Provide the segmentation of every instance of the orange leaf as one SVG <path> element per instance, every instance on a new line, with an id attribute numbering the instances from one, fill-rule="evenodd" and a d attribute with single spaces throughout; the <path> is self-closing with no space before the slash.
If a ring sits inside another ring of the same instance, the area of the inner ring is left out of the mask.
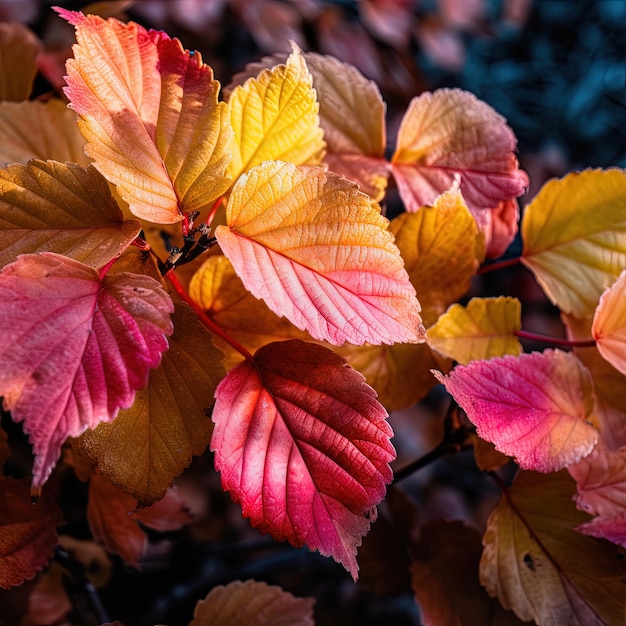
<path id="1" fill-rule="evenodd" d="M 32 31 L 25 26 L 17 23 L 9 23 L 1 22 L 0 27 L 0 101 L 20 101 L 28 99 L 31 93 L 33 82 L 37 72 L 37 55 L 41 49 L 41 44 Z"/>
<path id="2" fill-rule="evenodd" d="M 592 334 L 601 355 L 612 365 L 623 374 L 626 374 L 626 299 L 624 295 L 626 287 L 626 270 L 624 270 L 613 284 L 602 294 L 594 316 L 592 328 Z"/>
<path id="3" fill-rule="evenodd" d="M 263 582 L 248 580 L 231 582 L 228 586 L 215 586 L 204 600 L 198 602 L 194 611 L 194 617 L 189 626 L 285 626 L 291 624 L 302 626 L 313 626 L 313 598 L 298 598 L 276 586 L 270 586 Z"/>
<path id="4" fill-rule="evenodd" d="M 72 258 L 99 270 L 124 251 L 141 230 L 141 223 L 136 220 L 125 220 L 116 202 L 112 197 L 106 180 L 91 166 L 85 169 L 73 163 L 63 164 L 52 161 L 34 161 L 26 165 L 15 164 L 0 170 L 0 268 L 14 261 L 19 254 L 46 252 L 52 252 Z"/>
<path id="5" fill-rule="evenodd" d="M 58 9 L 59 14 L 75 26 L 78 44 L 73 46 L 74 58 L 68 61 L 66 94 L 73 109 L 80 115 L 79 129 L 87 141 L 87 151 L 105 177 L 113 183 L 134 214 L 143 219 L 168 224 L 181 221 L 183 212 L 205 209 L 231 185 L 225 173 L 230 159 L 231 131 L 226 121 L 226 105 L 217 101 L 219 85 L 214 79 L 211 68 L 204 64 L 199 53 L 186 52 L 179 42 L 160 32 L 148 31 L 133 22 L 125 24 L 113 18 L 106 21 L 96 16 Z"/>
<path id="6" fill-rule="evenodd" d="M 53 98 L 44 103 L 39 101 L 9 102 L 0 102 L 0 163 L 18 162 L 26 163 L 31 159 L 53 159 L 62 163 L 71 162 L 86 166 L 92 161 L 84 154 L 85 141 L 76 128 L 77 117 L 75 112 L 68 108 L 64 102 L 57 98 Z"/>
<path id="7" fill-rule="evenodd" d="M 8 589 L 34 577 L 50 560 L 57 544 L 57 535 L 56 526 L 61 520 L 61 514 L 54 500 L 45 491 L 35 506 L 31 503 L 30 483 L 29 479 L 16 479 L 5 477 L 0 479 L 0 588 Z"/>
<path id="8" fill-rule="evenodd" d="M 424 331 L 419 314 L 420 307 L 385 219 L 366 195 L 358 192 L 356 185 L 322 168 L 301 166 L 280 162 L 265 162 L 241 177 L 234 186 L 226 211 L 227 226 L 219 225 L 215 234 L 222 250 L 232 263 L 245 286 L 258 298 L 262 298 L 275 313 L 286 317 L 299 328 L 306 330 L 315 338 L 339 345 L 346 341 L 356 344 L 370 343 L 419 342 L 423 340 Z"/>

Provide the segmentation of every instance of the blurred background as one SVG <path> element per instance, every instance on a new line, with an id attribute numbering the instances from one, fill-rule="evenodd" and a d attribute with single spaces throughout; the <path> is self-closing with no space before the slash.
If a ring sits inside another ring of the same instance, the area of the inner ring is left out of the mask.
<path id="1" fill-rule="evenodd" d="M 186 48 L 199 50 L 223 86 L 248 63 L 268 54 L 290 50 L 289 39 L 304 49 L 332 55 L 352 64 L 377 83 L 387 104 L 389 152 L 402 116 L 410 100 L 423 91 L 456 86 L 470 91 L 502 113 L 517 136 L 520 164 L 531 176 L 531 188 L 521 204 L 528 202 L 548 178 L 589 167 L 626 166 L 626 0 L 281 0 L 137 0 L 94 3 L 97 13 L 133 20 L 179 38 Z M 126 567 L 115 556 L 106 565 L 96 559 L 93 566 L 108 580 L 98 592 L 108 615 L 130 626 L 154 624 L 187 625 L 196 602 L 215 585 L 249 577 L 279 585 L 299 596 L 315 596 L 317 625 L 416 625 L 422 623 L 410 586 L 405 540 L 418 527 L 437 519 L 460 519 L 482 530 L 500 495 L 489 479 L 476 468 L 471 454 L 462 453 L 436 461 L 401 483 L 402 490 L 393 488 L 360 554 L 361 582 L 355 586 L 345 571 L 332 560 L 276 543 L 250 529 L 237 507 L 222 491 L 209 454 L 196 460 L 179 484 L 197 520 L 183 532 L 155 535 L 140 572 Z M 42 40 L 50 59 L 67 56 L 74 32 L 50 10 L 53 5 L 82 10 L 88 2 L 27 0 L 0 0 L 0 20 L 27 23 Z M 441 394 L 436 392 L 417 406 L 391 415 L 399 457 L 396 470 L 438 445 L 442 435 Z M 523 268 L 512 270 L 482 277 L 475 287 L 476 295 L 515 295 L 524 301 L 524 328 L 559 334 L 558 316 Z M 72 484 L 72 502 L 64 502 L 68 534 L 88 542 L 90 536 L 84 520 L 86 486 L 70 476 L 63 477 Z M 72 609 L 53 623 L 94 624 L 80 581 L 65 579 Z M 5 417 L 3 424 L 13 439 L 20 438 L 20 430 Z M 42 95 L 52 88 L 42 78 L 35 87 Z M 507 254 L 519 255 L 519 239 Z M 402 540 L 395 544 L 387 539 L 394 535 Z"/>

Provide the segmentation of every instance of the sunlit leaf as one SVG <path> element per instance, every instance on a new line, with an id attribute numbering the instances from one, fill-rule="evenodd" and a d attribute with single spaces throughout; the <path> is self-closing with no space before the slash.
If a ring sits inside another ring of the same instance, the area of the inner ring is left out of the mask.
<path id="1" fill-rule="evenodd" d="M 145 552 L 148 542 L 145 530 L 138 524 L 139 520 L 146 526 L 151 527 L 149 513 L 153 507 L 165 506 L 170 510 L 167 516 L 161 514 L 157 517 L 171 530 L 179 529 L 191 519 L 175 489 L 170 489 L 164 499 L 148 508 L 137 511 L 137 502 L 133 497 L 114 485 L 103 475 L 96 473 L 91 477 L 89 488 L 89 499 L 87 509 L 87 518 L 93 538 L 109 551 L 119 555 L 125 563 L 140 570 L 140 561 Z"/>
<path id="2" fill-rule="evenodd" d="M 512 610 L 523 620 L 533 619 L 543 626 L 591 626 L 623 623 L 626 571 L 626 561 L 623 554 L 611 544 L 576 533 L 575 527 L 589 518 L 586 514 L 576 510 L 572 497 L 574 490 L 573 480 L 564 472 L 547 476 L 530 472 L 521 472 L 490 518 L 483 540 L 484 548 L 480 566 L 481 582 L 490 594 L 498 597 L 503 606 Z"/>
<path id="3" fill-rule="evenodd" d="M 131 408 L 121 411 L 113 422 L 100 424 L 95 430 L 85 431 L 80 440 L 80 451 L 97 461 L 99 471 L 145 506 L 153 503 L 163 497 L 177 475 L 190 464 L 193 455 L 200 455 L 209 443 L 212 431 L 212 423 L 205 413 L 213 401 L 214 390 L 225 372 L 220 363 L 221 354 L 212 344 L 208 333 L 191 309 L 183 305 L 178 305 L 172 319 L 175 331 L 169 340 L 169 350 L 164 353 L 160 367 L 151 371 L 147 387 L 138 392 Z"/>
<path id="4" fill-rule="evenodd" d="M 597 517 L 577 527 L 578 531 L 589 536 L 607 540 L 626 549 L 626 511 L 611 517 Z"/>
<path id="5" fill-rule="evenodd" d="M 67 437 L 80 435 L 87 427 L 95 427 L 99 422 L 113 420 L 120 408 L 130 407 L 136 391 L 147 383 L 149 369 L 158 365 L 172 330 L 170 319 L 171 300 L 159 283 L 147 276 L 126 273 L 110 274 L 101 279 L 96 270 L 74 260 L 52 253 L 37 255 L 23 255 L 0 272 L 0 319 L 3 330 L 0 340 L 0 395 L 4 395 L 4 408 L 11 411 L 14 421 L 23 422 L 36 456 L 33 471 L 33 484 L 36 488 L 45 482 L 60 453 L 61 445 Z"/>
<path id="6" fill-rule="evenodd" d="M 308 333 L 297 328 L 284 317 L 279 317 L 268 308 L 266 304 L 253 296 L 245 287 L 227 258 L 220 255 L 208 257 L 190 281 L 189 294 L 205 311 L 216 324 L 251 353 L 265 345 L 274 341 L 290 339 L 305 339 L 310 338 Z M 227 371 L 245 357 L 217 335 L 212 340 L 226 355 L 224 366 Z"/>
<path id="7" fill-rule="evenodd" d="M 626 377 L 602 357 L 596 345 L 585 347 L 577 347 L 573 350 L 592 375 L 596 402 L 594 412 L 595 421 L 592 422 L 599 429 L 603 443 L 610 449 L 626 446 Z M 588 341 L 591 336 L 592 318 L 579 319 L 572 316 L 561 315 L 562 319 L 567 329 L 568 338 L 574 341 Z"/>
<path id="8" fill-rule="evenodd" d="M 422 622 L 425 626 L 458 626 L 474 624 L 484 626 L 523 626 L 524 622 L 520 621 L 514 614 L 504 610 L 498 601 L 488 596 L 479 583 L 479 563 L 482 551 L 479 533 L 461 522 L 434 522 L 422 527 L 419 540 L 411 546 L 412 563 L 411 570 L 413 589 L 421 610 Z"/>
<path id="9" fill-rule="evenodd" d="M 198 602 L 194 611 L 194 617 L 189 626 L 288 626 L 297 624 L 301 626 L 314 626 L 313 609 L 314 600 L 310 598 L 298 598 L 276 586 L 270 586 L 263 582 L 249 581 L 235 581 L 225 586 L 215 586 L 204 600 Z"/>
<path id="10" fill-rule="evenodd" d="M 28 479 L 16 479 L 5 477 L 0 479 L 0 588 L 5 589 L 21 584 L 26 580 L 32 579 L 52 558 L 57 542 L 57 524 L 61 522 L 61 513 L 52 497 L 44 491 L 36 506 L 31 503 L 30 485 Z"/>
<path id="11" fill-rule="evenodd" d="M 449 305 L 459 299 L 469 289 L 471 278 L 484 258 L 483 240 L 457 186 L 449 190 L 437 197 L 432 207 L 424 207 L 416 213 L 403 213 L 391 222 L 390 229 L 400 250 L 411 280 L 417 291 L 424 311 L 423 316 L 426 324 L 431 325 Z"/>
<path id="12" fill-rule="evenodd" d="M 495 444 L 497 450 L 514 457 L 521 467 L 542 472 L 553 472 L 574 463 L 591 452 L 598 439 L 598 431 L 587 422 L 594 406 L 592 379 L 587 370 L 573 354 L 555 350 L 547 350 L 542 353 L 523 354 L 517 357 L 507 356 L 486 361 L 474 361 L 465 366 L 457 366 L 447 377 L 435 372 L 437 378 L 465 411 L 480 437 Z"/>
<path id="13" fill-rule="evenodd" d="M 519 355 L 523 349 L 515 333 L 521 329 L 521 302 L 515 298 L 505 297 L 497 298 L 473 298 L 465 307 L 459 304 L 454 304 L 427 331 L 427 341 L 429 346 L 444 356 L 465 364 L 471 361 L 507 355 Z"/>
<path id="14" fill-rule="evenodd" d="M 284 64 L 262 71 L 257 78 L 248 79 L 245 84 L 234 89 L 228 101 L 230 120 L 235 136 L 235 145 L 230 171 L 233 178 L 268 159 L 286 161 L 299 165 L 320 163 L 324 150 L 323 132 L 319 126 L 318 109 L 315 91 L 312 87 L 312 79 L 302 55 L 296 48 Z"/>
<path id="15" fill-rule="evenodd" d="M 626 269 L 617 277 L 617 279 L 602 295 L 594 315 L 592 327 L 592 335 L 595 340 L 598 351 L 609 363 L 623 374 L 626 374 L 626 300 L 625 296 L 626 282 Z"/>
<path id="16" fill-rule="evenodd" d="M 427 92 L 413 99 L 403 119 L 398 135 L 396 150 L 392 158 L 392 171 L 407 211 L 414 212 L 426 205 L 432 204 L 437 196 L 450 188 L 457 175 L 461 177 L 461 192 L 480 229 L 486 235 L 488 256 L 499 256 L 506 248 L 515 235 L 517 224 L 517 207 L 514 199 L 524 193 L 528 183 L 528 175 L 520 170 L 514 153 L 517 143 L 514 135 L 504 119 L 490 107 L 471 94 L 457 89 L 441 89 L 431 93 Z"/>
<path id="17" fill-rule="evenodd" d="M 141 230 L 141 223 L 136 220 L 124 220 L 122 213 L 112 197 L 105 179 L 92 166 L 85 169 L 72 163 L 64 164 L 53 161 L 35 161 L 27 165 L 12 165 L 0 170 L 0 268 L 12 262 L 22 253 L 53 252 L 67 256 L 97 269 L 101 268 L 124 251 Z"/>
<path id="18" fill-rule="evenodd" d="M 372 386 L 378 394 L 378 399 L 388 411 L 406 408 L 424 398 L 437 383 L 430 370 L 435 369 L 447 372 L 452 366 L 451 361 L 438 356 L 425 344 L 401 344 L 373 346 L 368 344 L 361 346 L 345 344 L 334 348 L 335 352 L 340 355 L 353 367 L 364 375 L 368 384 Z"/>
<path id="19" fill-rule="evenodd" d="M 579 173 L 571 173 L 561 179 L 548 181 L 525 210 L 521 228 L 524 245 L 522 261 L 533 273 L 547 295 L 563 312 L 582 317 L 593 313 L 603 291 L 613 283 L 626 265 L 626 172 L 617 169 L 607 170 L 589 170 Z"/>
<path id="20" fill-rule="evenodd" d="M 78 131 L 76 124 L 77 120 L 76 113 L 69 109 L 63 101 L 57 98 L 53 98 L 44 103 L 39 101 L 7 102 L 0 103 L 0 163 L 18 162 L 25 163 L 33 158 L 45 160 L 52 159 L 61 162 L 72 162 L 87 166 L 91 160 L 84 154 L 85 141 Z"/>
<path id="21" fill-rule="evenodd" d="M 265 162 L 239 178 L 233 189 L 226 211 L 227 226 L 218 225 L 215 234 L 222 250 L 229 259 L 246 287 L 258 298 L 262 298 L 275 313 L 286 317 L 299 328 L 307 331 L 315 338 L 339 345 L 346 341 L 359 345 L 367 343 L 421 342 L 424 332 L 419 315 L 420 307 L 385 219 L 366 195 L 358 192 L 356 185 L 319 167 L 309 167 L 280 162 Z"/>
<path id="22" fill-rule="evenodd" d="M 37 71 L 37 55 L 41 49 L 41 43 L 30 29 L 22 24 L 16 23 L 0 22 L 0 101 L 21 101 L 29 98 Z"/>
<path id="23" fill-rule="evenodd" d="M 145 220 L 167 224 L 181 221 L 183 212 L 206 209 L 231 186 L 225 172 L 230 159 L 232 132 L 227 122 L 226 104 L 218 103 L 219 84 L 214 80 L 211 68 L 203 63 L 200 54 L 184 50 L 179 41 L 157 31 L 147 31 L 136 23 L 125 24 L 113 18 L 106 19 L 58 8 L 58 13 L 76 27 L 77 44 L 73 46 L 74 58 L 68 61 L 65 92 L 74 110 L 80 115 L 79 129 L 87 141 L 86 151 L 106 178 L 117 186 L 117 190 L 135 215 Z"/>
<path id="24" fill-rule="evenodd" d="M 356 550 L 376 516 L 376 504 L 384 497 L 386 484 L 393 478 L 389 463 L 396 454 L 389 440 L 392 433 L 386 419 L 387 414 L 361 376 L 338 356 L 323 346 L 292 340 L 270 344 L 256 352 L 253 362 L 246 361 L 230 371 L 218 388 L 212 417 L 215 425 L 211 448 L 215 453 L 215 466 L 221 473 L 222 485 L 242 507 L 243 515 L 250 518 L 251 524 L 278 541 L 287 541 L 298 547 L 305 545 L 337 560 L 357 579 Z"/>

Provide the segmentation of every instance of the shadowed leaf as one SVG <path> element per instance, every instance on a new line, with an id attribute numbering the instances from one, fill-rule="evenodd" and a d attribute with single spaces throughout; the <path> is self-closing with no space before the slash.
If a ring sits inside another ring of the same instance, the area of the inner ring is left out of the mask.
<path id="1" fill-rule="evenodd" d="M 30 29 L 22 24 L 1 22 L 0 27 L 0 101 L 21 101 L 29 98 L 37 71 L 37 55 L 41 49 L 41 43 Z"/>

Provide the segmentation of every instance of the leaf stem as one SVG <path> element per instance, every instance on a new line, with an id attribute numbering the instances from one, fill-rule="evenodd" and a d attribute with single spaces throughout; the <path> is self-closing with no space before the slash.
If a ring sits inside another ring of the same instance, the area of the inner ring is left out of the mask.
<path id="1" fill-rule="evenodd" d="M 516 257 L 514 258 L 497 261 L 481 266 L 477 272 L 478 275 L 484 274 L 514 266 L 521 262 L 521 257 Z"/>
<path id="2" fill-rule="evenodd" d="M 522 339 L 526 339 L 544 343 L 548 343 L 553 345 L 573 348 L 576 347 L 594 347 L 596 343 L 595 339 L 581 340 L 571 340 L 559 338 L 527 331 L 521 330 L 515 332 L 516 336 Z"/>
<path id="3" fill-rule="evenodd" d="M 220 196 L 215 202 L 205 220 L 205 224 L 210 225 L 216 213 L 222 202 L 224 196 Z"/>
<path id="4" fill-rule="evenodd" d="M 193 300 L 182 286 L 178 278 L 173 271 L 169 271 L 166 276 L 167 279 L 173 288 L 183 301 L 187 303 L 194 311 L 202 323 L 213 333 L 219 336 L 248 360 L 253 360 L 253 357 L 248 350 L 228 334 L 212 320 L 200 306 Z"/>

